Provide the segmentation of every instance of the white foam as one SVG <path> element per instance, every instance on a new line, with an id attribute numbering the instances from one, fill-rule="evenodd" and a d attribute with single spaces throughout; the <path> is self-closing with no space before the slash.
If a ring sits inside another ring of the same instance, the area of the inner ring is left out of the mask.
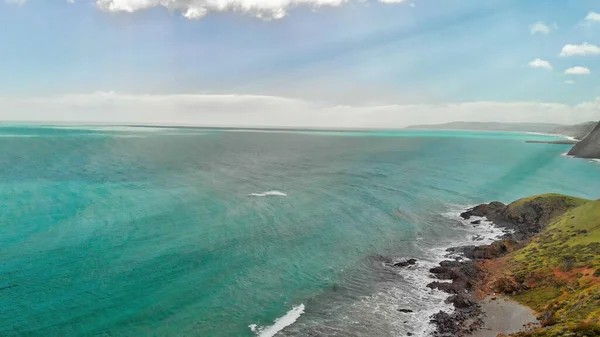
<path id="1" fill-rule="evenodd" d="M 567 135 L 551 133 L 535 132 L 526 132 L 524 133 L 534 135 L 545 136 L 560 137 L 564 138 L 568 140 L 575 141 L 579 141 L 579 140 L 571 136 L 567 136 Z"/>
<path id="2" fill-rule="evenodd" d="M 441 310 L 450 313 L 455 309 L 451 303 L 446 303 L 446 299 L 450 296 L 448 294 L 439 290 L 426 287 L 425 285 L 433 281 L 429 270 L 434 267 L 438 266 L 440 261 L 444 260 L 441 254 L 434 253 L 433 256 L 428 256 L 424 259 L 420 259 L 416 265 L 398 270 L 398 273 L 410 284 L 414 286 L 409 297 L 407 296 L 404 289 L 398 289 L 396 301 L 398 308 L 411 308 L 415 313 L 404 314 L 400 322 L 405 321 L 404 330 L 407 326 L 411 326 L 408 330 L 418 337 L 424 337 L 432 335 L 436 328 L 430 321 L 430 317 Z M 436 280 L 434 281 L 445 282 L 442 280 Z"/>
<path id="3" fill-rule="evenodd" d="M 463 219 L 460 215 L 468 207 L 462 207 L 459 209 L 455 209 L 442 214 L 446 218 L 457 221 L 464 225 L 468 236 L 462 240 L 453 242 L 453 247 L 472 245 L 490 244 L 497 240 L 505 234 L 513 231 L 498 227 L 491 221 L 484 217 L 472 216 L 467 220 Z M 480 221 L 480 224 L 472 224 L 473 221 Z M 478 240 L 473 240 L 474 237 L 478 237 Z"/>
<path id="4" fill-rule="evenodd" d="M 274 336 L 279 332 L 292 324 L 297 321 L 300 316 L 304 313 L 305 308 L 304 304 L 300 304 L 300 305 L 293 308 L 289 311 L 283 316 L 275 320 L 273 325 L 265 327 L 258 327 L 255 323 L 248 326 L 258 337 L 270 337 Z"/>
<path id="5" fill-rule="evenodd" d="M 452 303 L 446 303 L 449 294 L 436 289 L 430 289 L 424 286 L 434 280 L 438 282 L 452 282 L 445 280 L 435 279 L 429 270 L 434 267 L 439 266 L 439 262 L 456 257 L 466 258 L 459 253 L 448 253 L 447 248 L 454 247 L 488 244 L 494 242 L 508 231 L 498 227 L 494 223 L 483 217 L 472 217 L 468 220 L 462 219 L 459 215 L 468 207 L 453 205 L 452 209 L 442 215 L 447 218 L 461 223 L 464 227 L 465 234 L 462 239 L 446 242 L 440 246 L 428 249 L 426 258 L 420 259 L 415 266 L 399 269 L 398 273 L 411 284 L 417 285 L 413 293 L 419 301 L 413 308 L 418 308 L 415 316 L 407 315 L 407 319 L 413 326 L 413 335 L 422 337 L 429 336 L 436 330 L 436 326 L 430 322 L 429 317 L 441 310 L 451 314 L 454 310 Z M 470 222 L 480 220 L 479 224 L 475 225 Z M 478 240 L 473 239 L 478 236 Z"/>
<path id="6" fill-rule="evenodd" d="M 279 191 L 273 190 L 274 191 L 269 191 L 261 193 L 252 193 L 248 195 L 251 196 L 264 197 L 267 196 L 283 196 L 283 197 L 287 196 L 287 194 Z"/>

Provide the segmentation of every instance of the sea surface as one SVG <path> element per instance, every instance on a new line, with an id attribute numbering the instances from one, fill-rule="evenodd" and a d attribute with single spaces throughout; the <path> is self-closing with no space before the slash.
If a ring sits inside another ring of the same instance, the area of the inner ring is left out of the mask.
<path id="1" fill-rule="evenodd" d="M 600 164 L 564 156 L 569 145 L 527 144 L 526 140 L 555 140 L 553 136 L 499 132 L 432 131 L 341 132 L 238 130 L 187 128 L 105 127 L 2 125 L 0 129 L 0 336 L 383 336 L 425 336 L 431 331 L 428 316 L 446 307 L 444 294 L 427 289 L 428 269 L 441 259 L 445 248 L 481 236 L 488 239 L 498 234 L 493 228 L 460 222 L 456 214 L 469 205 L 495 200 L 507 202 L 534 194 L 555 192 L 596 199 L 600 197 Z M 420 261 L 415 266 L 403 269 L 389 266 L 389 262 L 415 257 Z M 397 309 L 412 309 L 410 314 Z"/>

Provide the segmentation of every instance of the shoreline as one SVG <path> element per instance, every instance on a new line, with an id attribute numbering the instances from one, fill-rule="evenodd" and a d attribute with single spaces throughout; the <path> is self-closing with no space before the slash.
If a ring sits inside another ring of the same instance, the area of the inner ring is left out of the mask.
<path id="1" fill-rule="evenodd" d="M 430 273 L 434 275 L 434 281 L 427 284 L 428 288 L 439 290 L 448 294 L 447 302 L 453 305 L 454 310 L 450 312 L 440 311 L 430 317 L 430 321 L 436 327 L 432 336 L 441 337 L 494 337 L 499 334 L 511 334 L 539 327 L 539 322 L 533 310 L 507 297 L 494 293 L 483 285 L 488 276 L 486 271 L 481 266 L 482 261 L 493 261 L 505 255 L 512 249 L 508 246 L 522 246 L 525 242 L 541 232 L 541 228 L 537 226 L 519 226 L 493 216 L 493 214 L 506 207 L 503 203 L 494 202 L 469 208 L 460 214 L 465 223 L 481 228 L 484 224 L 500 230 L 505 233 L 489 244 L 459 246 L 448 248 L 445 260 L 441 261 L 437 267 L 430 269 Z M 513 315 L 518 312 L 518 316 Z"/>
<path id="2" fill-rule="evenodd" d="M 494 333 L 515 336 L 600 336 L 600 294 L 600 254 L 600 201 L 550 193 L 523 198 L 506 205 L 500 202 L 478 205 L 460 214 L 462 219 L 476 226 L 481 224 L 481 218 L 485 218 L 497 227 L 507 231 L 504 235 L 491 244 L 465 246 L 447 249 L 449 253 L 462 254 L 453 260 L 446 260 L 430 270 L 437 280 L 426 286 L 452 295 L 446 300 L 454 305 L 455 310 L 447 312 L 441 311 L 431 317 L 436 329 L 434 336 L 443 337 L 495 337 Z"/>

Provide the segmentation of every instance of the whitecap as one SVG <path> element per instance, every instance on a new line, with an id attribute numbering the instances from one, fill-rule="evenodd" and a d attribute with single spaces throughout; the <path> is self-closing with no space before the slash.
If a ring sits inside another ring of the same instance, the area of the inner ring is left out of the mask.
<path id="1" fill-rule="evenodd" d="M 273 190 L 274 191 L 269 191 L 261 193 L 252 193 L 248 195 L 251 196 L 264 197 L 267 196 L 283 196 L 283 197 L 287 196 L 287 194 L 279 191 Z"/>
<path id="2" fill-rule="evenodd" d="M 300 305 L 293 308 L 289 311 L 283 316 L 275 320 L 273 325 L 265 327 L 258 327 L 255 323 L 248 326 L 258 337 L 270 337 L 274 336 L 279 332 L 292 324 L 297 321 L 300 316 L 304 313 L 305 308 L 304 304 L 300 304 Z"/>

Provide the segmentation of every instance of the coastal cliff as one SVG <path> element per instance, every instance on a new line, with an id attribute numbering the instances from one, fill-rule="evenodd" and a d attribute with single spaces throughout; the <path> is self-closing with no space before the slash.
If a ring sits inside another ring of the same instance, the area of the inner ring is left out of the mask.
<path id="1" fill-rule="evenodd" d="M 530 308 L 536 313 L 539 323 L 520 328 L 521 332 L 510 331 L 511 335 L 521 337 L 600 336 L 600 200 L 593 201 L 556 194 L 546 194 L 518 200 L 508 205 L 498 202 L 477 206 L 462 213 L 461 217 L 466 220 L 476 217 L 485 217 L 510 232 L 499 240 L 489 245 L 452 248 L 451 252 L 462 252 L 470 261 L 445 261 L 430 271 L 439 279 L 453 281 L 449 283 L 437 281 L 427 285 L 453 294 L 449 299 L 457 309 L 451 314 L 441 312 L 433 316 L 432 320 L 437 326 L 436 336 L 469 336 L 485 327 L 483 318 L 487 315 L 483 299 L 502 297 L 515 301 Z"/>
<path id="2" fill-rule="evenodd" d="M 567 154 L 577 157 L 584 158 L 591 158 L 600 159 L 600 121 L 591 132 L 583 139 L 574 146 Z"/>

